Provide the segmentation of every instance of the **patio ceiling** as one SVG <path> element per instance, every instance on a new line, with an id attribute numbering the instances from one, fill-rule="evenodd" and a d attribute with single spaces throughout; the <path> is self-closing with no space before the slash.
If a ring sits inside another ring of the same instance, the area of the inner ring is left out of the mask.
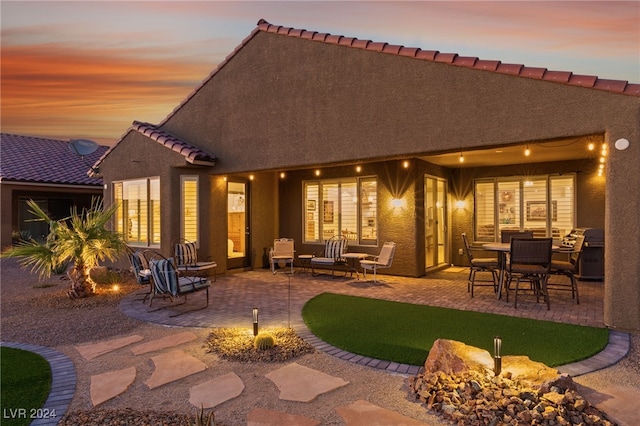
<path id="1" fill-rule="evenodd" d="M 464 167 L 483 167 L 542 162 L 548 162 L 598 158 L 603 140 L 602 134 L 533 142 L 526 144 L 521 144 L 505 146 L 498 146 L 486 149 L 466 151 L 465 150 L 421 157 L 425 161 L 445 167 L 456 168 L 461 166 L 460 159 L 461 153 L 464 158 Z M 530 154 L 527 158 L 524 153 L 527 146 L 530 150 Z M 594 143 L 594 148 L 591 152 L 588 147 L 590 143 Z"/>

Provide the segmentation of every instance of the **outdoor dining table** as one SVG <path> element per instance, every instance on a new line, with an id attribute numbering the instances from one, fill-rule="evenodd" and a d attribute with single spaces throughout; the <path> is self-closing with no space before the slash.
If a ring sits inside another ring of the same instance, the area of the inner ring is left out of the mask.
<path id="1" fill-rule="evenodd" d="M 511 248 L 511 243 L 494 242 L 492 243 L 486 243 L 482 245 L 483 249 L 490 251 L 494 251 L 498 252 L 499 260 L 499 264 L 500 270 L 499 272 L 497 297 L 499 300 L 502 296 L 502 290 L 506 273 L 506 254 L 510 252 Z M 560 251 L 560 246 L 556 245 L 552 245 L 552 251 Z"/>

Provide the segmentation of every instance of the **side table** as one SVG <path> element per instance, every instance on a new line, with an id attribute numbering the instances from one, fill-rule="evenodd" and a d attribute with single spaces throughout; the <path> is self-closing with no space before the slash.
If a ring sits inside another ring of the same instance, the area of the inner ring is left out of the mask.
<path id="1" fill-rule="evenodd" d="M 359 281 L 359 276 L 358 265 L 360 260 L 372 256 L 368 253 L 350 252 L 346 252 L 348 253 L 343 253 L 342 257 L 347 259 L 348 267 L 348 271 L 346 271 L 352 275 L 349 276 L 353 277 L 353 272 L 356 272 L 356 276 Z"/>
<path id="2" fill-rule="evenodd" d="M 310 269 L 311 265 L 310 263 L 312 258 L 314 257 L 314 255 L 302 254 L 304 255 L 299 255 L 298 258 L 300 260 L 303 271 L 306 274 L 308 274 L 308 270 Z"/>

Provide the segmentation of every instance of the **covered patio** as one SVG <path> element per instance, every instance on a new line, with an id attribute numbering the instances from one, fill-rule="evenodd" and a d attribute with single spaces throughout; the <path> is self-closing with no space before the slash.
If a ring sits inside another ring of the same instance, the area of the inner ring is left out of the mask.
<path id="1" fill-rule="evenodd" d="M 603 283 L 599 281 L 579 281 L 580 304 L 576 304 L 569 292 L 551 290 L 551 309 L 547 310 L 543 301 L 536 303 L 535 297 L 527 296 L 520 301 L 517 309 L 503 298 L 499 300 L 490 288 L 477 289 L 472 299 L 467 291 L 468 267 L 453 267 L 421 278 L 381 275 L 381 282 L 375 283 L 349 276 L 332 279 L 330 275 L 311 276 L 298 268 L 293 275 L 278 273 L 274 275 L 268 270 L 257 270 L 220 276 L 211 288 L 209 306 L 206 310 L 188 312 L 172 318 L 177 312 L 188 311 L 191 306 L 201 306 L 204 292 L 190 296 L 189 304 L 149 312 L 149 307 L 141 302 L 133 293 L 121 301 L 120 309 L 129 316 L 149 322 L 173 326 L 196 327 L 233 327 L 250 328 L 252 324 L 252 308 L 258 307 L 260 327 L 275 327 L 290 326 L 297 330 L 306 329 L 301 314 L 302 308 L 307 301 L 317 295 L 326 292 L 464 310 L 597 327 L 604 327 L 603 310 Z M 169 302 L 154 302 L 154 307 L 159 307 Z M 567 277 L 552 277 L 551 280 L 561 280 Z"/>

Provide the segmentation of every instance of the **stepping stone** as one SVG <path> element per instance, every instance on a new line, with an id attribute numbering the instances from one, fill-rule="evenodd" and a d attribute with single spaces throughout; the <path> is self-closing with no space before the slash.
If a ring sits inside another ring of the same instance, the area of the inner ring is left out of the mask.
<path id="1" fill-rule="evenodd" d="M 212 408 L 228 400 L 236 397 L 240 395 L 244 389 L 244 384 L 238 375 L 232 372 L 190 388 L 190 403 L 198 408 Z"/>
<path id="2" fill-rule="evenodd" d="M 193 332 L 183 332 L 157 339 L 134 346 L 131 350 L 135 355 L 139 355 L 175 346 L 195 340 L 197 337 Z"/>
<path id="3" fill-rule="evenodd" d="M 640 390 L 629 386 L 623 386 L 610 384 L 599 389 L 595 392 L 583 395 L 585 399 L 598 408 L 606 413 L 609 420 L 621 425 L 640 425 L 640 412 L 637 406 L 637 402 L 640 397 Z"/>
<path id="4" fill-rule="evenodd" d="M 363 400 L 359 400 L 349 405 L 336 408 L 336 412 L 345 420 L 346 425 L 359 425 L 376 426 L 393 425 L 416 426 L 424 426 L 423 422 L 411 418 L 375 405 Z"/>
<path id="5" fill-rule="evenodd" d="M 274 382 L 280 391 L 279 399 L 292 401 L 309 402 L 316 398 L 319 395 L 347 385 L 349 383 L 340 378 L 331 376 L 319 371 L 293 363 L 265 375 Z"/>
<path id="6" fill-rule="evenodd" d="M 155 369 L 150 378 L 144 383 L 151 389 L 155 388 L 196 373 L 203 371 L 207 368 L 206 364 L 194 357 L 180 350 L 173 350 L 173 351 L 155 356 L 151 358 L 154 363 Z"/>
<path id="7" fill-rule="evenodd" d="M 133 382 L 136 376 L 136 371 L 135 367 L 130 367 L 123 369 L 109 372 L 91 376 L 90 383 L 90 394 L 92 403 L 94 407 L 124 392 Z"/>
<path id="8" fill-rule="evenodd" d="M 247 417 L 247 426 L 279 426 L 283 425 L 292 426 L 316 426 L 321 424 L 321 422 L 300 415 L 296 415 L 282 412 L 264 409 L 260 408 L 256 408 L 249 413 Z"/>
<path id="9" fill-rule="evenodd" d="M 144 339 L 142 336 L 136 335 L 129 336 L 113 339 L 97 343 L 75 346 L 76 350 L 87 360 L 91 360 L 103 354 L 113 351 L 130 344 L 138 342 Z"/>

